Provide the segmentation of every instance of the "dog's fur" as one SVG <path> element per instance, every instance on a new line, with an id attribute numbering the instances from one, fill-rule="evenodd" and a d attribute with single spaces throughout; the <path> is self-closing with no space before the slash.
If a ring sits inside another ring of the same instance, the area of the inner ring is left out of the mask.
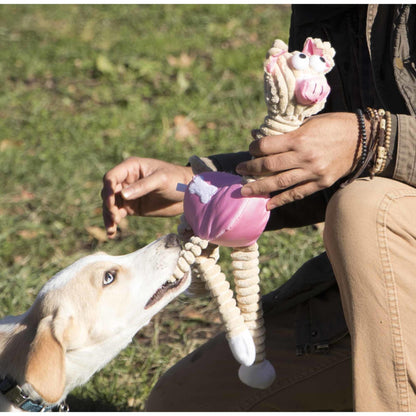
<path id="1" fill-rule="evenodd" d="M 7 317 L 0 322 L 0 379 L 7 376 L 15 380 L 31 398 L 49 404 L 60 403 L 73 388 L 82 384 L 126 347 L 138 330 L 149 322 L 152 317 L 174 298 L 188 287 L 190 279 L 188 275 L 174 284 L 165 284 L 174 271 L 180 252 L 180 244 L 175 235 L 168 235 L 131 254 L 120 256 L 111 256 L 104 253 L 97 253 L 83 258 L 58 273 L 44 285 L 30 309 L 24 315 Z M 21 410 L 13 406 L 0 392 L 0 411 Z"/>

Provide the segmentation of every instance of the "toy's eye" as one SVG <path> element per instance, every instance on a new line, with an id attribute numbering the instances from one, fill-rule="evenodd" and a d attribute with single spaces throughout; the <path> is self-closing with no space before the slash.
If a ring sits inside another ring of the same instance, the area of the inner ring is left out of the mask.
<path id="1" fill-rule="evenodd" d="M 294 68 L 294 69 L 299 70 L 303 70 L 309 67 L 309 58 L 306 54 L 302 53 L 296 53 L 298 54 L 294 54 L 291 61 Z"/>
<path id="2" fill-rule="evenodd" d="M 310 57 L 310 66 L 314 71 L 319 72 L 321 73 L 325 71 L 327 64 L 326 66 L 326 61 L 322 56 L 314 55 Z"/>
<path id="3" fill-rule="evenodd" d="M 103 286 L 105 286 L 109 285 L 115 281 L 117 274 L 117 272 L 113 270 L 109 271 L 106 271 L 104 275 L 103 282 Z"/>

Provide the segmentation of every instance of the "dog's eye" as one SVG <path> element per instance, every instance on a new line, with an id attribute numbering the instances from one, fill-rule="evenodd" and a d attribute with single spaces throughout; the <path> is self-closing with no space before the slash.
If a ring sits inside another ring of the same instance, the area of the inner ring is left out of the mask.
<path id="1" fill-rule="evenodd" d="M 115 281 L 117 273 L 115 272 L 117 271 L 106 271 L 104 275 L 103 281 L 103 285 L 105 286 L 109 285 Z"/>

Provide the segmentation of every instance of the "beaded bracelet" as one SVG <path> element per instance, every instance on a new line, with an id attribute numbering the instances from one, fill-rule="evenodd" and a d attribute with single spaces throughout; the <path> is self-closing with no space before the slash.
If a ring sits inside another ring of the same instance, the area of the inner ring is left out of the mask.
<path id="1" fill-rule="evenodd" d="M 361 156 L 358 165 L 353 173 L 339 186 L 344 187 L 359 177 L 367 168 L 370 178 L 384 171 L 392 157 L 389 151 L 391 138 L 391 113 L 382 109 L 377 110 L 367 107 L 365 114 L 370 121 L 371 125 L 371 130 L 369 138 L 366 132 L 364 115 L 361 109 L 357 109 L 356 113 L 359 126 L 359 143 L 361 143 Z M 357 154 L 359 149 L 358 147 Z"/>
<path id="2" fill-rule="evenodd" d="M 390 111 L 386 111 L 386 134 L 385 145 L 387 152 L 387 157 L 386 164 L 391 161 L 392 156 L 390 153 L 391 131 L 392 133 L 392 119 Z"/>
<path id="3" fill-rule="evenodd" d="M 382 172 L 386 167 L 387 163 L 391 157 L 389 153 L 390 142 L 391 136 L 391 113 L 382 109 L 378 110 L 378 112 L 374 110 L 381 118 L 379 122 L 379 125 L 377 137 L 377 150 L 376 155 L 369 172 L 371 177 L 377 174 Z"/>
<path id="4" fill-rule="evenodd" d="M 365 161 L 367 157 L 367 137 L 365 124 L 364 115 L 361 109 L 357 109 L 356 112 L 357 117 L 359 126 L 359 138 L 361 141 L 361 166 L 364 165 Z"/>
<path id="5" fill-rule="evenodd" d="M 367 136 L 364 115 L 362 109 L 357 109 L 356 114 L 358 122 L 359 129 L 358 146 L 357 144 L 356 156 L 359 152 L 359 144 L 361 144 L 361 153 L 360 160 L 352 174 L 348 177 L 347 177 L 345 181 L 340 184 L 341 189 L 346 186 L 352 182 L 361 175 L 367 166 L 369 162 L 369 158 L 367 140 Z M 372 153 L 369 154 L 372 155 Z"/>

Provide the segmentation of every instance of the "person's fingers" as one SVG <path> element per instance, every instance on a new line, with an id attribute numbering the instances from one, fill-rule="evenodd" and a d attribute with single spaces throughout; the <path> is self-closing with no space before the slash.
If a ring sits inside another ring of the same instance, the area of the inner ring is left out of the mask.
<path id="1" fill-rule="evenodd" d="M 281 193 L 271 198 L 268 202 L 266 207 L 269 210 L 276 208 L 295 201 L 303 199 L 308 196 L 318 191 L 320 188 L 318 187 L 316 182 L 308 182 L 303 184 L 296 186 Z"/>
<path id="2" fill-rule="evenodd" d="M 265 177 L 246 184 L 241 188 L 241 196 L 266 195 L 276 191 L 284 190 L 310 180 L 311 179 L 306 171 L 299 169 L 290 169 L 292 170 L 285 171 L 278 174 Z"/>
<path id="3" fill-rule="evenodd" d="M 109 238 L 114 238 L 117 232 L 117 226 L 121 219 L 122 218 L 127 215 L 126 209 L 123 206 L 123 199 L 120 194 L 121 188 L 122 190 L 122 185 L 118 183 L 114 183 L 111 179 L 104 179 L 104 184 L 103 188 L 101 192 L 101 196 L 103 203 L 102 212 L 104 224 Z"/>
<path id="4" fill-rule="evenodd" d="M 127 173 L 123 173 L 119 172 L 117 175 L 117 171 L 122 171 L 121 169 L 117 169 L 117 167 L 109 171 L 103 178 L 103 187 L 101 191 L 101 197 L 104 205 L 111 213 L 116 207 L 116 196 L 122 189 L 123 178 L 125 179 Z"/>
<path id="5" fill-rule="evenodd" d="M 101 191 L 101 197 L 103 202 L 102 207 L 102 212 L 104 223 L 105 229 L 106 227 L 108 237 L 113 238 L 116 232 L 116 227 L 115 223 L 114 218 L 116 214 L 117 208 L 115 204 L 115 194 L 112 183 L 104 177 L 103 180 L 103 187 Z"/>
<path id="6" fill-rule="evenodd" d="M 288 152 L 288 151 L 293 150 L 293 139 L 290 132 L 285 134 L 272 136 L 266 136 L 260 139 L 252 141 L 249 146 L 249 151 L 252 156 L 256 157 L 267 156 L 273 154 Z"/>
<path id="7" fill-rule="evenodd" d="M 114 219 L 114 213 L 110 212 L 105 203 L 103 202 L 102 212 L 104 224 L 107 234 L 108 238 L 112 238 L 116 235 L 117 229 L 117 225 Z"/>
<path id="8" fill-rule="evenodd" d="M 111 211 L 107 208 L 105 204 L 103 204 L 103 215 L 104 225 L 106 229 L 107 235 L 110 238 L 114 238 L 117 232 L 117 227 L 121 220 L 127 216 L 129 212 L 130 207 L 126 206 L 127 207 L 121 206 L 115 206 Z M 121 199 L 121 197 L 115 199 Z"/>
<path id="9" fill-rule="evenodd" d="M 122 197 L 126 200 L 131 200 L 139 198 L 152 192 L 156 190 L 160 187 L 162 180 L 157 174 L 152 174 L 148 176 L 143 178 L 137 181 L 122 189 L 121 192 Z"/>
<path id="10" fill-rule="evenodd" d="M 300 167 L 300 163 L 298 162 L 297 157 L 298 157 L 295 152 L 290 151 L 285 153 L 271 155 L 266 157 L 258 157 L 258 158 L 243 162 L 237 165 L 236 172 L 241 175 L 260 176 L 270 175 L 270 174 Z"/>

